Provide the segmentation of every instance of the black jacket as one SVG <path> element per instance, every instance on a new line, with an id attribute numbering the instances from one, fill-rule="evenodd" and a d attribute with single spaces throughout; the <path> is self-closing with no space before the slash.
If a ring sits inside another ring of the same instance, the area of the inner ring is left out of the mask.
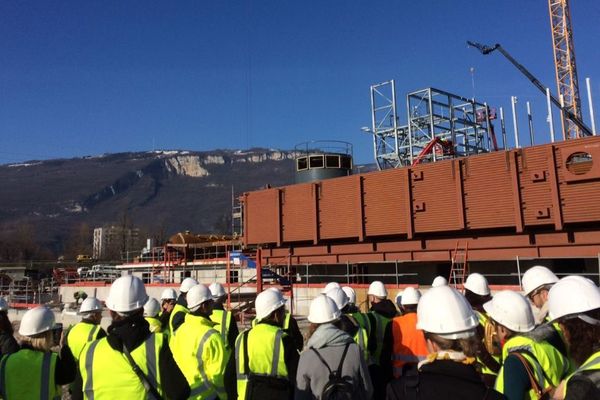
<path id="1" fill-rule="evenodd" d="M 8 332 L 0 332 L 0 358 L 5 355 L 14 353 L 19 350 L 19 346 L 13 334 Z"/>
<path id="2" fill-rule="evenodd" d="M 112 323 L 108 328 L 107 341 L 112 348 L 117 351 L 122 352 L 123 345 L 131 352 L 142 344 L 150 335 L 149 327 L 148 323 L 141 314 Z M 176 363 L 166 340 L 159 353 L 159 366 L 161 377 L 161 383 L 164 395 L 167 399 L 187 399 L 190 392 L 190 387 L 185 377 Z"/>
<path id="3" fill-rule="evenodd" d="M 473 366 L 449 360 L 439 360 L 424 365 L 417 371 L 416 367 L 407 370 L 401 378 L 393 381 L 387 386 L 386 400 L 418 400 L 436 400 L 440 399 L 451 400 L 501 400 L 507 398 L 491 388 L 487 388 L 476 370 Z"/>

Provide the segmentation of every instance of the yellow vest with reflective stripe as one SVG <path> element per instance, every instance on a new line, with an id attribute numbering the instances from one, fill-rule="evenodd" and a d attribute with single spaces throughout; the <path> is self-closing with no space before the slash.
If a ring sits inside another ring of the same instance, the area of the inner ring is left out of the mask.
<path id="1" fill-rule="evenodd" d="M 226 347 L 229 348 L 228 335 L 232 317 L 232 313 L 226 310 L 214 309 L 211 314 L 210 318 L 215 324 L 214 329 L 219 332 L 223 340 Z"/>
<path id="2" fill-rule="evenodd" d="M 479 325 L 485 330 L 486 325 L 489 323 L 489 317 L 484 313 L 474 310 L 479 322 Z M 485 363 L 484 363 L 477 357 L 478 364 L 481 366 L 481 373 L 488 375 L 497 375 L 498 373 L 494 371 L 487 367 Z M 490 354 L 493 359 L 500 363 L 501 356 L 499 355 Z"/>
<path id="3" fill-rule="evenodd" d="M 376 347 L 375 352 L 373 355 L 373 362 L 378 365 L 380 364 L 380 360 L 381 354 L 383 347 L 384 338 L 386 329 L 391 320 L 376 312 L 368 312 L 375 317 L 375 331 Z"/>
<path id="4" fill-rule="evenodd" d="M 84 399 L 92 400 L 115 399 L 134 399 L 144 400 L 148 397 L 145 389 L 125 355 L 111 347 L 106 338 L 102 338 L 85 345 L 79 360 L 79 367 L 82 378 Z M 143 372 L 154 387 L 162 394 L 159 365 L 159 356 L 162 346 L 167 345 L 162 334 L 151 333 L 145 342 L 131 352 L 132 358 Z"/>
<path id="5" fill-rule="evenodd" d="M 189 383 L 191 391 L 189 399 L 213 399 L 218 395 L 221 400 L 226 398 L 224 386 L 224 371 L 229 355 L 219 334 L 213 327 L 213 323 L 205 317 L 187 314 L 184 323 L 179 327 L 170 343 L 170 347 L 174 358 Z"/>
<path id="6" fill-rule="evenodd" d="M 52 352 L 45 352 L 29 349 L 22 349 L 15 353 L 4 356 L 0 362 L 0 395 L 5 400 L 38 399 L 42 400 L 61 399 L 61 389 L 55 382 L 55 371 L 57 358 L 57 354 Z"/>
<path id="7" fill-rule="evenodd" d="M 504 344 L 502 352 L 502 361 L 504 362 L 510 353 L 517 352 L 521 354 L 528 362 L 535 376 L 535 379 L 543 390 L 552 387 L 557 387 L 562 379 L 566 376 L 570 367 L 569 361 L 554 347 L 544 341 L 537 342 L 530 338 L 523 336 L 516 336 L 511 338 Z M 502 367 L 498 375 L 495 385 L 496 390 L 503 393 L 505 385 L 503 371 L 504 367 Z M 538 399 L 533 387 L 528 393 L 529 399 Z"/>
<path id="8" fill-rule="evenodd" d="M 186 313 L 187 314 L 189 313 L 189 309 L 180 304 L 176 304 L 173 309 L 169 317 L 169 327 L 170 333 L 175 333 L 174 329 L 173 328 L 173 318 L 177 313 L 182 312 Z"/>
<path id="9" fill-rule="evenodd" d="M 571 378 L 576 375 L 581 374 L 586 371 L 596 371 L 600 370 L 600 351 L 599 351 L 591 355 L 574 373 L 573 373 L 565 380 L 563 388 L 564 392 L 562 397 L 565 398 L 567 394 L 568 390 L 568 383 Z"/>
<path id="10" fill-rule="evenodd" d="M 245 400 L 247 381 L 247 372 L 254 374 L 288 379 L 288 374 L 284 356 L 284 349 L 282 340 L 285 335 L 281 328 L 265 323 L 259 323 L 250 330 L 241 333 L 236 340 L 235 357 L 236 361 L 238 400 Z M 245 364 L 243 338 L 246 333 L 248 336 L 247 341 L 248 347 L 247 351 L 249 360 L 249 371 L 245 371 Z"/>
<path id="11" fill-rule="evenodd" d="M 87 343 L 96 339 L 101 329 L 100 325 L 84 322 L 80 322 L 69 329 L 66 339 L 66 342 L 70 349 L 75 359 L 78 360 L 82 350 Z"/>
<path id="12" fill-rule="evenodd" d="M 359 326 L 357 331 L 353 338 L 355 342 L 359 347 L 361 351 L 361 353 L 365 361 L 369 361 L 368 340 L 368 336 L 367 332 L 363 327 Z"/>
<path id="13" fill-rule="evenodd" d="M 162 325 L 161 321 L 157 318 L 153 317 L 145 317 L 145 319 L 148 323 L 150 332 L 157 333 L 161 333 L 162 331 Z"/>

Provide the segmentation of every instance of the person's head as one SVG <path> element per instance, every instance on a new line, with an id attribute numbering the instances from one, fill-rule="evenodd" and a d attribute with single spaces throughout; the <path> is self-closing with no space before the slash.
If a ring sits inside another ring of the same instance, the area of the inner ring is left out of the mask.
<path id="1" fill-rule="evenodd" d="M 491 300 L 491 296 L 489 286 L 486 278 L 482 275 L 478 273 L 471 273 L 467 278 L 464 285 L 465 293 L 466 298 L 474 309 L 481 311 L 484 303 L 485 303 Z"/>
<path id="2" fill-rule="evenodd" d="M 386 289 L 384 284 L 380 281 L 375 281 L 370 284 L 368 291 L 368 296 L 370 304 L 375 304 L 380 302 L 386 299 L 388 295 L 387 289 Z"/>
<path id="3" fill-rule="evenodd" d="M 404 314 L 413 313 L 417 312 L 417 308 L 421 297 L 421 292 L 417 289 L 413 287 L 407 287 L 402 293 L 400 298 L 400 302 L 399 306 L 402 313 Z"/>
<path id="4" fill-rule="evenodd" d="M 110 288 L 108 296 L 105 303 L 110 312 L 111 318 L 115 321 L 131 318 L 143 315 L 143 307 L 148 299 L 144 285 L 140 278 L 130 275 L 119 277 L 114 281 Z"/>
<path id="5" fill-rule="evenodd" d="M 522 279 L 522 285 L 524 294 L 536 307 L 541 308 L 547 301 L 550 288 L 558 281 L 558 277 L 554 273 L 544 266 L 535 266 L 524 272 Z"/>
<path id="6" fill-rule="evenodd" d="M 175 290 L 171 288 L 167 288 L 162 291 L 160 299 L 161 301 L 161 309 L 166 312 L 169 313 L 172 311 L 176 303 L 177 299 L 177 294 Z"/>
<path id="7" fill-rule="evenodd" d="M 258 295 L 255 302 L 256 318 L 258 322 L 267 322 L 282 327 L 285 320 L 285 305 L 286 301 L 282 294 L 279 290 L 266 289 Z"/>
<path id="8" fill-rule="evenodd" d="M 214 301 L 219 304 L 223 304 L 227 296 L 226 292 L 224 288 L 220 283 L 214 282 L 210 284 L 209 289 L 212 295 Z"/>
<path id="9" fill-rule="evenodd" d="M 423 330 L 426 336 L 428 351 L 433 352 L 444 350 L 450 350 L 461 351 L 471 357 L 473 353 L 471 344 L 475 337 L 478 320 L 471 307 L 464 297 L 458 291 L 448 286 L 439 286 L 429 290 L 420 298 L 417 308 L 417 328 Z"/>
<path id="10" fill-rule="evenodd" d="M 341 288 L 340 284 L 337 282 L 334 281 L 327 283 L 320 293 L 325 294 L 335 288 Z"/>
<path id="11" fill-rule="evenodd" d="M 531 307 L 526 299 L 519 293 L 509 290 L 505 290 L 498 293 L 488 302 L 483 305 L 484 310 L 488 315 L 494 326 L 498 340 L 502 343 L 519 333 L 527 333 L 532 331 L 535 327 L 535 322 Z"/>
<path id="12" fill-rule="evenodd" d="M 349 300 L 349 304 L 352 305 L 356 305 L 356 293 L 353 288 L 348 286 L 345 286 L 341 288 L 346 294 Z"/>
<path id="13" fill-rule="evenodd" d="M 180 286 L 180 294 L 183 298 L 187 299 L 187 294 L 190 289 L 196 285 L 198 285 L 198 282 L 194 279 L 190 277 L 186 277 L 182 282 Z"/>
<path id="14" fill-rule="evenodd" d="M 448 284 L 447 279 L 442 276 L 436 276 L 432 282 L 432 285 L 431 285 L 433 288 L 441 286 L 447 286 Z"/>
<path id="15" fill-rule="evenodd" d="M 311 336 L 318 327 L 324 324 L 333 323 L 337 322 L 341 316 L 341 312 L 333 299 L 328 295 L 320 294 L 312 300 L 310 305 L 309 314 L 307 318 L 311 325 L 309 329 L 309 333 Z M 341 289 L 337 289 L 342 292 Z"/>
<path id="16" fill-rule="evenodd" d="M 326 296 L 332 299 L 336 305 L 339 310 L 343 312 L 348 306 L 349 300 L 346 294 L 340 287 L 335 287 L 337 288 L 333 288 L 326 293 Z"/>
<path id="17" fill-rule="evenodd" d="M 577 364 L 581 364 L 592 354 L 600 350 L 600 289 L 591 281 L 585 278 L 574 276 L 570 276 L 562 279 L 551 288 L 548 295 L 549 313 L 550 318 L 560 324 L 569 348 L 570 355 Z"/>
<path id="18" fill-rule="evenodd" d="M 143 313 L 144 317 L 155 318 L 157 317 L 160 311 L 160 306 L 159 301 L 152 297 L 150 297 L 146 303 L 144 305 L 143 309 L 144 309 Z"/>
<path id="19" fill-rule="evenodd" d="M 81 316 L 81 320 L 92 323 L 98 325 L 102 320 L 102 304 L 97 298 L 93 297 L 88 297 L 81 302 L 81 307 L 79 307 L 79 313 Z"/>
<path id="20" fill-rule="evenodd" d="M 54 313 L 45 306 L 39 306 L 27 311 L 22 318 L 19 329 L 19 333 L 22 337 L 22 342 L 28 344 L 34 349 L 45 352 L 50 351 L 52 346 L 55 345 L 53 335 L 53 331 L 56 327 Z"/>
<path id="21" fill-rule="evenodd" d="M 197 315 L 201 315 L 207 317 L 211 315 L 214 303 L 213 297 L 209 288 L 202 284 L 198 284 L 193 287 L 189 290 L 187 294 L 187 298 L 188 308 L 192 314 Z"/>

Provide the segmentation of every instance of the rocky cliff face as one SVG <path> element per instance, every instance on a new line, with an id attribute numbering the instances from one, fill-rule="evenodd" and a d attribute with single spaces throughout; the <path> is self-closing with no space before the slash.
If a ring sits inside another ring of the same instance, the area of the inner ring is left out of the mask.
<path id="1" fill-rule="evenodd" d="M 142 229 L 149 237 L 161 230 L 165 235 L 185 230 L 201 233 L 229 233 L 232 197 L 267 185 L 278 186 L 293 183 L 293 152 L 264 149 L 254 149 L 246 151 L 234 151 L 220 150 L 208 152 L 169 151 L 111 154 L 73 159 L 36 161 L 0 166 L 0 181 L 4 183 L 0 195 L 0 229 L 7 234 L 24 225 L 30 226 L 35 233 L 35 240 L 60 255 L 75 231 L 84 225 L 89 229 L 126 220 L 128 224 Z"/>

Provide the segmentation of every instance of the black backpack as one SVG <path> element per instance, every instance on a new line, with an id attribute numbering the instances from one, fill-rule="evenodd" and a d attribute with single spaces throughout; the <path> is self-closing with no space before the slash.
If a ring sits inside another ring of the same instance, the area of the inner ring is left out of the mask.
<path id="1" fill-rule="evenodd" d="M 342 368 L 350 343 L 346 343 L 337 371 L 333 372 L 327 363 L 316 349 L 311 347 L 312 350 L 326 367 L 329 372 L 329 380 L 325 385 L 321 394 L 320 399 L 325 400 L 349 400 L 353 399 L 354 389 L 352 383 L 342 377 Z"/>

